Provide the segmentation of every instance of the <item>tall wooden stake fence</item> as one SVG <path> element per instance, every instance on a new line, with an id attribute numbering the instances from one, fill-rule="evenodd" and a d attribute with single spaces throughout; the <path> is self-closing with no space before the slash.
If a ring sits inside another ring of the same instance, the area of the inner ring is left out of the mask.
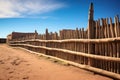
<path id="1" fill-rule="evenodd" d="M 80 29 L 76 28 L 76 30 L 62 30 L 58 33 L 56 32 L 54 33 L 50 32 L 50 34 L 46 28 L 46 34 L 42 34 L 36 35 L 36 39 L 28 39 L 29 36 L 24 37 L 17 39 L 19 38 L 12 40 L 8 41 L 10 45 L 22 47 L 27 49 L 30 50 L 52 56 L 60 58 L 65 60 L 84 65 L 84 68 L 89 70 L 97 72 L 102 74 L 107 75 L 114 78 L 120 79 L 120 25 L 119 18 L 117 15 L 114 19 L 114 23 L 113 23 L 111 18 L 99 19 L 95 21 L 89 21 L 89 24 L 87 29 L 85 31 L 84 28 Z"/>

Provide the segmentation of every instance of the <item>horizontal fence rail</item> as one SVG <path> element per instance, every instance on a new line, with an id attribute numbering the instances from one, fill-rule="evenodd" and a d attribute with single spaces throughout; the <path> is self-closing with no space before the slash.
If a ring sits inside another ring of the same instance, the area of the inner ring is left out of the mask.
<path id="1" fill-rule="evenodd" d="M 91 58 L 99 60 L 103 60 L 110 61 L 120 62 L 120 58 L 110 57 L 97 55 L 89 54 L 84 54 L 86 53 L 72 51 L 63 49 L 52 48 L 41 46 L 37 46 L 26 44 L 11 44 L 11 46 L 23 46 L 24 48 L 24 46 L 33 48 L 38 49 L 36 48 L 43 49 L 51 51 L 57 51 L 67 53 L 69 54 L 81 56 Z"/>
<path id="2" fill-rule="evenodd" d="M 91 69 L 94 68 L 96 69 L 91 71 L 93 71 L 98 72 L 94 70 L 98 69 L 103 70 L 103 73 L 101 73 L 109 76 L 112 77 L 119 79 L 120 79 L 120 52 L 119 48 L 120 44 L 120 38 L 118 37 L 119 38 L 115 38 L 99 39 L 75 39 L 57 40 L 45 40 L 33 39 L 29 40 L 15 41 L 10 41 L 9 43 L 11 46 L 22 47 L 29 50 L 36 52 L 43 53 L 43 54 L 52 56 L 60 58 L 66 60 L 74 62 L 82 65 L 86 65 L 92 67 Z M 88 51 L 88 45 L 90 44 L 94 45 L 94 53 L 89 54 Z M 108 72 L 107 74 L 105 73 L 104 72 L 104 71 Z"/>
<path id="3" fill-rule="evenodd" d="M 47 40 L 33 39 L 24 40 L 16 41 L 10 41 L 11 44 L 12 42 L 14 43 L 18 43 L 21 42 L 19 43 L 26 42 L 30 42 L 34 41 L 41 42 L 54 42 L 58 43 L 67 42 L 77 42 L 90 43 L 98 43 L 102 42 L 100 43 L 111 42 L 120 42 L 120 37 L 115 37 L 117 38 L 110 38 L 96 39 L 71 39 L 57 40 Z"/>

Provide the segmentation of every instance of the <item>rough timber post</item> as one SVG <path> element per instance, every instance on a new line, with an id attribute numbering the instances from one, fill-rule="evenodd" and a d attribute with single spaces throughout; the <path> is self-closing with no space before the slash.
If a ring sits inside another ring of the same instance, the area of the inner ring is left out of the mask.
<path id="1" fill-rule="evenodd" d="M 49 40 L 49 36 L 48 29 L 46 29 L 45 36 L 45 40 Z"/>
<path id="2" fill-rule="evenodd" d="M 34 40 L 35 39 L 37 39 L 38 35 L 37 30 L 35 30 Z"/>
<path id="3" fill-rule="evenodd" d="M 46 29 L 45 34 L 45 40 L 49 40 L 49 36 L 48 29 Z M 45 44 L 45 47 L 49 47 L 48 46 L 47 42 L 43 43 Z M 45 54 L 48 54 L 48 52 L 49 51 L 45 50 Z"/>
<path id="4" fill-rule="evenodd" d="M 95 28 L 94 23 L 95 25 L 94 21 L 95 23 L 94 18 L 94 14 L 93 3 L 90 4 L 90 5 L 88 19 L 88 39 L 94 39 L 95 37 L 95 29 L 94 26 Z M 88 45 L 88 54 L 92 54 L 96 51 L 95 50 L 94 44 L 90 43 Z M 89 58 L 88 61 L 88 65 L 93 66 L 94 62 L 92 61 L 94 60 Z"/>

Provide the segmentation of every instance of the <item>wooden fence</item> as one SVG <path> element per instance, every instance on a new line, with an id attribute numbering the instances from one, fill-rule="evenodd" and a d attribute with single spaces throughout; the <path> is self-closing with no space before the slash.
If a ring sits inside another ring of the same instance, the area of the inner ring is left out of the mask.
<path id="1" fill-rule="evenodd" d="M 84 68 L 90 70 L 103 74 L 107 75 L 114 78 L 120 79 L 120 25 L 119 18 L 117 15 L 114 19 L 114 23 L 113 23 L 111 18 L 99 19 L 97 21 L 93 21 L 92 20 L 93 24 L 92 26 L 91 23 L 85 31 L 84 28 L 80 29 L 76 28 L 76 30 L 62 30 L 58 33 L 56 32 L 54 33 L 50 32 L 50 34 L 46 28 L 46 30 L 45 34 L 40 34 L 35 38 L 37 39 L 27 39 L 28 36 L 23 38 L 9 41 L 9 44 L 13 46 L 17 46 L 21 47 L 37 52 L 56 57 L 69 61 L 80 64 L 85 65 Z M 91 29 L 92 31 L 90 31 Z M 92 34 L 90 33 L 92 32 Z M 91 26 L 93 27 L 90 27 Z"/>

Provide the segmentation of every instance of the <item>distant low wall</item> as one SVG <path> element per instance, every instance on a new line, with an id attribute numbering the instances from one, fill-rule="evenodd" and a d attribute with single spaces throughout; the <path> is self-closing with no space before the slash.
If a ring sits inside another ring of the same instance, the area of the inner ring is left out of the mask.
<path id="1" fill-rule="evenodd" d="M 0 43 L 6 43 L 6 38 L 0 38 Z"/>

